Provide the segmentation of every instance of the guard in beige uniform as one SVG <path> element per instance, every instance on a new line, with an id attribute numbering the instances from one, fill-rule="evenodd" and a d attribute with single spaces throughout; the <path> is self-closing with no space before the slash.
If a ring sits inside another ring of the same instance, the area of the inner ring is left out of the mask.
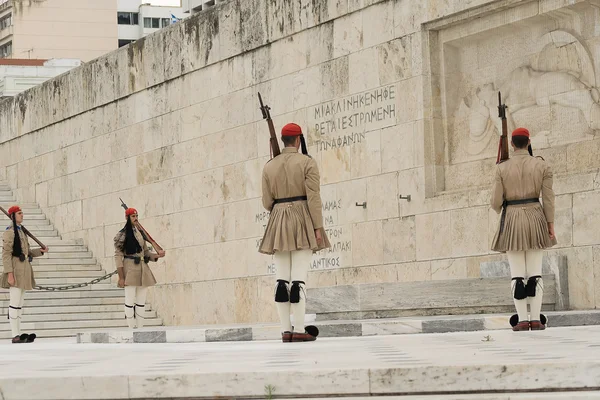
<path id="1" fill-rule="evenodd" d="M 3 235 L 3 249 L 2 258 L 4 271 L 1 283 L 2 288 L 9 289 L 10 298 L 8 314 L 14 343 L 33 342 L 36 337 L 36 334 L 21 334 L 21 330 L 20 323 L 23 310 L 25 291 L 33 289 L 36 285 L 34 274 L 31 263 L 33 257 L 39 257 L 49 250 L 47 247 L 43 249 L 31 249 L 27 237 L 21 228 L 21 224 L 23 220 L 23 213 L 19 206 L 14 206 L 9 208 L 8 212 L 13 222 L 6 230 Z"/>
<path id="2" fill-rule="evenodd" d="M 292 123 L 282 127 L 282 140 L 285 146 L 280 155 L 269 161 L 264 167 L 262 179 L 262 196 L 263 206 L 271 213 L 259 251 L 264 254 L 274 254 L 277 282 L 275 300 L 282 327 L 282 340 L 285 342 L 314 341 L 318 332 L 315 327 L 305 327 L 305 284 L 313 252 L 331 247 L 323 227 L 322 206 L 320 195 L 320 177 L 316 162 L 308 155 L 304 138 L 300 126 Z M 290 314 L 294 314 L 294 326 L 291 325 Z M 302 145 L 302 154 L 297 152 Z"/>
<path id="3" fill-rule="evenodd" d="M 118 287 L 125 287 L 125 317 L 130 328 L 142 328 L 144 323 L 144 309 L 148 287 L 155 285 L 156 281 L 154 276 L 148 265 L 148 261 L 156 261 L 165 255 L 164 250 L 156 254 L 149 251 L 144 235 L 135 226 L 138 216 L 137 210 L 130 208 L 125 213 L 127 222 L 124 228 L 118 232 L 114 239 L 115 255 L 115 260 L 119 277 Z"/>
<path id="4" fill-rule="evenodd" d="M 557 243 L 554 231 L 555 196 L 553 190 L 553 176 L 550 166 L 540 157 L 533 157 L 531 151 L 529 133 L 525 128 L 518 128 L 512 134 L 512 146 L 515 151 L 512 158 L 498 164 L 491 199 L 491 206 L 498 213 L 502 212 L 499 228 L 493 240 L 492 251 L 506 252 L 511 270 L 511 288 L 518 317 L 510 319 L 515 331 L 545 329 L 545 319 L 541 314 L 543 290 L 542 267 L 543 249 L 551 247 Z M 528 318 L 527 307 L 528 302 L 530 306 L 530 318 Z M 542 198 L 541 205 L 539 200 L 540 194 Z"/>

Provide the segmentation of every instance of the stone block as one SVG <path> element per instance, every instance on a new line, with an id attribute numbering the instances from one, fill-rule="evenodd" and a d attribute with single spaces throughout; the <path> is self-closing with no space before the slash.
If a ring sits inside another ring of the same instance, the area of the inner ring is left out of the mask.
<path id="1" fill-rule="evenodd" d="M 399 264 L 397 265 L 398 271 L 398 281 L 401 282 L 428 281 L 432 279 L 432 273 L 431 264 L 430 260 L 425 262 L 415 262 Z"/>
<path id="2" fill-rule="evenodd" d="M 352 247 L 353 264 L 351 265 L 358 266 L 373 265 L 382 264 L 383 260 L 383 240 L 382 221 L 372 221 L 353 225 L 352 237 L 353 249 Z"/>
<path id="3" fill-rule="evenodd" d="M 334 22 L 327 22 L 307 31 L 307 39 L 311 46 L 307 46 L 307 51 L 306 56 L 307 66 L 314 66 L 333 59 L 334 49 Z"/>
<path id="4" fill-rule="evenodd" d="M 322 324 L 318 326 L 319 330 L 319 337 L 351 337 L 362 336 L 362 326 L 360 322 L 353 323 L 336 323 Z"/>
<path id="5" fill-rule="evenodd" d="M 446 212 L 442 212 L 430 214 L 417 215 L 415 219 L 416 231 L 416 252 L 417 260 L 424 260 L 449 257 L 452 253 L 452 223 L 451 214 Z"/>
<path id="6" fill-rule="evenodd" d="M 600 229 L 598 229 L 600 222 L 600 210 L 598 206 L 600 203 L 600 191 L 577 193 L 573 195 L 573 245 L 578 246 L 596 244 L 600 244 Z"/>
<path id="7" fill-rule="evenodd" d="M 340 268 L 337 272 L 337 277 L 336 281 L 337 285 L 351 285 L 368 283 L 389 282 L 396 282 L 398 273 L 396 265 L 380 265 L 382 266 L 361 267 Z"/>
<path id="8" fill-rule="evenodd" d="M 570 309 L 588 309 L 593 307 L 594 303 L 594 276 L 593 253 L 592 247 L 576 247 L 567 249 L 557 249 L 547 250 L 547 254 L 549 258 L 559 255 L 566 256 L 568 268 L 568 277 L 569 305 Z"/>
<path id="9" fill-rule="evenodd" d="M 349 80 L 349 93 L 356 93 L 361 92 L 378 87 L 380 83 L 378 61 L 378 53 L 376 47 L 370 47 L 363 50 L 352 53 L 348 55 L 349 72 L 348 76 Z"/>
<path id="10" fill-rule="evenodd" d="M 362 322 L 362 336 L 385 335 L 408 334 L 422 333 L 422 321 L 417 319 L 413 320 L 403 319 L 405 320 L 392 321 L 388 322 L 384 321 L 370 322 Z"/>
<path id="11" fill-rule="evenodd" d="M 600 308 L 600 246 L 594 246 L 593 249 L 592 260 L 593 258 L 593 268 L 594 284 L 594 288 L 595 308 Z"/>
<path id="12" fill-rule="evenodd" d="M 488 253 L 488 238 L 489 224 L 488 220 L 489 210 L 483 207 L 475 208 L 454 210 L 451 212 L 452 248 L 452 253 L 453 257 L 483 254 Z"/>
<path id="13" fill-rule="evenodd" d="M 405 218 L 397 218 L 384 220 L 382 224 L 383 229 L 384 251 L 383 263 L 398 263 L 412 261 L 416 261 L 416 236 L 415 217 L 407 217 Z"/>
<path id="14" fill-rule="evenodd" d="M 424 100 L 423 91 L 423 78 L 419 76 L 414 77 L 402 80 L 397 83 L 397 93 L 402 93 L 402 96 L 397 96 L 396 107 L 397 123 L 400 124 L 423 119 Z"/>
<path id="15" fill-rule="evenodd" d="M 466 259 L 454 259 L 436 260 L 431 262 L 431 274 L 432 280 L 466 279 L 468 276 Z"/>
<path id="16" fill-rule="evenodd" d="M 412 65 L 413 51 L 412 40 L 412 36 L 407 36 L 377 45 L 378 59 L 378 65 L 380 84 L 383 85 L 397 82 L 413 76 Z"/>
<path id="17" fill-rule="evenodd" d="M 420 31 L 421 25 L 427 18 L 427 13 L 428 3 L 422 2 L 398 1 L 394 1 L 394 12 L 393 16 L 394 32 L 394 37 L 403 37 L 412 33 Z"/>
<path id="18" fill-rule="evenodd" d="M 108 333 L 94 333 L 92 332 L 91 334 L 90 343 L 107 343 L 109 342 Z"/>
<path id="19" fill-rule="evenodd" d="M 393 16 L 394 1 L 384 1 L 367 8 L 362 11 L 363 23 L 363 47 L 368 48 L 392 40 L 394 37 L 394 25 Z M 373 23 L 370 21 L 377 21 L 377 23 Z"/>
<path id="20" fill-rule="evenodd" d="M 307 313 L 341 312 L 356 311 L 360 311 L 359 296 L 359 290 L 357 286 L 332 286 L 334 287 L 312 288 L 308 288 L 307 294 L 306 309 Z"/>
<path id="21" fill-rule="evenodd" d="M 485 322 L 483 318 L 468 318 L 460 320 L 426 320 L 422 321 L 422 333 L 441 333 L 454 332 L 477 331 L 485 330 Z"/>
<path id="22" fill-rule="evenodd" d="M 162 331 L 147 331 L 133 332 L 133 339 L 134 343 L 166 343 L 166 333 L 163 329 Z"/>
<path id="23" fill-rule="evenodd" d="M 210 328 L 206 330 L 206 342 L 212 342 L 235 341 L 252 341 L 252 328 L 241 328 L 219 329 L 210 329 Z"/>
<path id="24" fill-rule="evenodd" d="M 390 173 L 367 178 L 367 214 L 369 220 L 394 218 L 399 216 L 399 211 L 397 186 L 393 184 L 397 181 L 397 173 Z"/>
<path id="25" fill-rule="evenodd" d="M 334 20 L 334 40 L 333 57 L 337 58 L 359 50 L 363 48 L 363 17 L 361 13 L 352 13 Z"/>

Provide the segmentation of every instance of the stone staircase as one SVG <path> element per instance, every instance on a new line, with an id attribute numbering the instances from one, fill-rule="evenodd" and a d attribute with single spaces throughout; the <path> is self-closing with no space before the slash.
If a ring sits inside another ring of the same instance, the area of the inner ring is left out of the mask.
<path id="1" fill-rule="evenodd" d="M 106 328 L 127 328 L 123 313 L 124 291 L 108 280 L 97 284 L 67 291 L 46 291 L 34 290 L 26 293 L 23 317 L 21 325 L 23 333 L 35 332 L 38 337 L 75 337 L 77 333 Z M 44 257 L 35 258 L 32 263 L 37 284 L 41 286 L 62 286 L 90 281 L 106 274 L 81 239 L 71 240 L 63 240 L 36 204 L 28 203 L 19 203 L 24 213 L 24 226 L 35 236 L 51 249 Z M 6 316 L 8 312 L 9 300 L 8 290 L 0 289 L 0 339 L 11 338 L 10 324 Z M 6 210 L 16 203 L 9 185 L 0 182 L 0 205 Z M 145 326 L 162 326 L 162 321 L 147 303 Z M 0 225 L 2 232 L 10 223 L 9 218 L 0 212 Z M 30 238 L 29 242 L 34 249 L 39 246 Z"/>

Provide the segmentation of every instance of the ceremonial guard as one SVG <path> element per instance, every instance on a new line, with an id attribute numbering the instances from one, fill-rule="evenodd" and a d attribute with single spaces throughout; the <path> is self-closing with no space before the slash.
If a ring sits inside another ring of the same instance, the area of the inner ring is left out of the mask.
<path id="1" fill-rule="evenodd" d="M 512 133 L 513 158 L 499 161 L 497 166 L 491 196 L 491 206 L 501 217 L 499 227 L 492 244 L 492 250 L 507 253 L 511 271 L 511 290 L 519 321 L 514 317 L 511 322 L 514 331 L 537 330 L 545 330 L 545 319 L 541 314 L 543 290 L 542 267 L 543 250 L 557 244 L 554 229 L 555 197 L 553 190 L 553 174 L 551 168 L 542 157 L 532 157 L 529 131 L 524 128 L 517 128 Z M 530 314 L 528 318 L 527 306 L 529 302 Z"/>
<path id="2" fill-rule="evenodd" d="M 262 182 L 262 204 L 271 214 L 259 250 L 263 254 L 274 254 L 274 261 L 276 268 L 276 280 L 275 301 L 282 328 L 282 342 L 314 341 L 318 332 L 315 327 L 304 327 L 306 294 L 305 289 L 309 266 L 314 252 L 330 247 L 329 241 L 323 228 L 322 205 L 320 194 L 320 177 L 317 164 L 308 154 L 302 130 L 297 124 L 290 123 L 282 128 L 281 137 L 285 147 L 280 154 L 270 160 L 263 169 Z M 293 313 L 293 328 L 289 315 Z M 297 151 L 302 146 L 302 155 Z"/>
<path id="3" fill-rule="evenodd" d="M 125 289 L 125 317 L 130 328 L 142 328 L 144 324 L 144 309 L 148 287 L 155 285 L 156 281 L 154 276 L 148 265 L 149 261 L 156 261 L 160 258 L 165 256 L 165 252 L 161 249 L 157 254 L 150 252 L 146 244 L 146 235 L 138 229 L 138 212 L 132 208 L 127 208 L 125 212 L 126 224 L 124 228 L 118 232 L 114 239 L 115 255 L 115 260 L 119 278 L 118 287 Z"/>
<path id="4" fill-rule="evenodd" d="M 33 257 L 39 257 L 48 251 L 48 247 L 40 249 L 31 249 L 26 235 L 21 225 L 23 221 L 23 212 L 19 206 L 14 206 L 9 208 L 8 213 L 13 223 L 7 228 L 3 235 L 3 249 L 2 258 L 4 271 L 1 283 L 2 288 L 9 289 L 9 296 L 10 296 L 8 313 L 12 334 L 12 343 L 16 343 L 33 342 L 37 336 L 34 333 L 30 334 L 21 334 L 21 328 L 20 326 L 23 310 L 25 291 L 33 289 L 36 285 L 34 274 L 31 263 Z"/>

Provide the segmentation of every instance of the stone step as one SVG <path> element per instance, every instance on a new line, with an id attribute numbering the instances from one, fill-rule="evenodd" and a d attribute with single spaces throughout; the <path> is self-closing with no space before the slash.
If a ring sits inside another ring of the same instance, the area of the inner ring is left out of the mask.
<path id="1" fill-rule="evenodd" d="M 93 258 L 83 258 L 79 259 L 75 258 L 74 259 L 66 258 L 52 258 L 54 259 L 40 257 L 33 260 L 32 265 L 90 265 L 94 265 L 98 262 Z"/>
<path id="2" fill-rule="evenodd" d="M 34 271 L 37 277 L 37 272 L 65 271 L 99 271 L 103 269 L 99 264 L 93 265 L 84 264 L 82 265 L 45 265 L 39 266 L 41 265 L 34 266 Z"/>
<path id="3" fill-rule="evenodd" d="M 41 219 L 25 219 L 23 223 L 23 224 L 26 228 L 30 230 L 35 228 L 36 227 L 41 227 L 50 226 L 50 221 L 44 218 L 39 218 Z M 4 225 L 0 225 L 0 226 L 4 226 L 4 230 L 11 223 L 6 220 L 8 223 Z"/>
<path id="4" fill-rule="evenodd" d="M 48 223 L 50 223 L 49 222 L 45 216 L 44 214 L 31 214 L 27 215 L 24 215 L 24 223 L 26 227 L 28 223 L 40 221 L 44 221 Z"/>
<path id="5" fill-rule="evenodd" d="M 57 336 L 73 336 L 73 333 L 67 333 L 66 331 L 70 332 L 82 329 L 116 328 L 114 327 L 127 328 L 127 323 L 123 314 L 122 318 L 109 320 L 97 320 L 75 321 L 43 322 L 32 323 L 22 322 L 21 327 L 22 332 L 35 332 L 38 337 L 43 338 L 45 330 L 55 330 L 65 332 L 61 335 L 57 331 Z M 9 323 L 0 323 L 0 338 L 6 339 L 11 337 L 11 331 Z M 144 326 L 162 326 L 162 320 L 158 318 L 151 318 L 144 321 Z"/>
<path id="6" fill-rule="evenodd" d="M 42 238 L 55 237 L 59 237 L 58 233 L 55 229 L 49 230 L 41 230 L 34 226 L 35 227 L 27 228 L 32 235 L 33 235 L 39 239 L 44 243 L 44 240 L 40 239 Z"/>
<path id="7" fill-rule="evenodd" d="M 23 225 L 33 234 L 35 235 L 35 232 L 44 232 L 51 231 L 56 232 L 56 231 L 53 226 L 48 223 L 46 224 L 34 224 L 28 225 L 24 223 Z"/>
<path id="8" fill-rule="evenodd" d="M 56 307 L 82 306 L 105 305 L 123 305 L 123 299 L 116 297 L 102 297 L 64 298 L 55 297 L 50 299 L 46 298 L 38 299 L 31 299 L 24 305 L 29 310 L 40 307 L 53 310 Z M 0 300 L 0 316 L 5 315 L 9 304 L 9 300 Z M 61 311 L 55 310 L 54 312 L 70 312 L 68 311 Z M 29 311 L 28 311 L 28 313 L 34 313 Z"/>
<path id="9" fill-rule="evenodd" d="M 69 244 L 62 245 L 61 242 L 54 244 L 50 243 L 46 243 L 47 246 L 51 246 L 51 252 L 47 253 L 45 257 L 56 258 L 69 258 L 70 256 L 65 255 L 64 257 L 60 254 L 69 253 L 67 254 L 74 253 L 88 253 L 88 249 L 86 246 L 80 245 L 74 243 L 69 245 Z M 39 246 L 35 245 L 30 242 L 33 248 L 39 248 Z M 82 258 L 88 258 L 87 257 Z"/>
<path id="10" fill-rule="evenodd" d="M 51 322 L 74 321 L 108 320 L 118 320 L 124 318 L 124 310 L 122 307 L 119 311 L 92 313 L 81 313 L 41 314 L 29 315 L 24 313 L 22 317 L 22 322 L 34 323 L 41 322 Z M 144 311 L 144 317 L 148 319 L 157 318 L 156 311 L 152 310 Z M 0 323 L 0 327 L 7 324 L 3 319 Z"/>
<path id="11" fill-rule="evenodd" d="M 119 301 L 114 304 L 83 305 L 67 306 L 58 305 L 47 307 L 32 307 L 29 302 L 25 304 L 26 310 L 24 314 L 32 316 L 39 315 L 57 315 L 62 314 L 85 313 L 124 312 L 124 298 L 118 298 Z M 6 319 L 7 312 L 7 308 L 0 308 L 1 315 L 3 315 Z M 151 305 L 147 303 L 145 306 L 146 311 L 151 311 L 152 309 Z"/>
<path id="12" fill-rule="evenodd" d="M 41 240 L 46 246 L 59 246 L 63 247 L 67 246 L 71 246 L 80 247 L 85 245 L 82 239 L 62 239 L 58 237 L 48 237 Z M 40 248 L 37 244 L 33 239 L 29 238 L 29 242 L 32 248 Z"/>
<path id="13" fill-rule="evenodd" d="M 90 270 L 90 271 L 81 270 L 77 271 L 38 271 L 36 268 L 35 273 L 35 277 L 36 281 L 44 279 L 60 279 L 65 278 L 70 279 L 85 278 L 85 282 L 86 281 L 105 275 L 105 272 L 101 270 L 97 271 Z"/>
<path id="14" fill-rule="evenodd" d="M 76 289 L 65 291 L 54 292 L 50 291 L 27 291 L 25 297 L 26 302 L 31 299 L 52 299 L 83 298 L 121 297 L 124 297 L 124 290 L 120 288 L 115 288 L 113 289 L 99 290 L 95 291 L 89 290 L 80 290 Z M 9 300 L 9 291 L 3 288 L 0 294 L 0 300 Z"/>
<path id="15" fill-rule="evenodd" d="M 309 288 L 307 294 L 307 313 L 317 314 L 319 320 L 334 320 L 385 318 L 419 315 L 439 315 L 506 312 L 513 309 L 513 300 L 508 294 L 507 277 L 479 279 L 462 279 L 410 282 L 379 283 L 313 288 Z M 554 275 L 543 275 L 544 281 L 543 303 L 546 309 L 553 310 L 557 299 Z"/>
<path id="16" fill-rule="evenodd" d="M 319 337 L 344 337 L 390 335 L 426 333 L 437 333 L 482 331 L 482 340 L 485 340 L 485 331 L 510 330 L 509 319 L 512 314 L 472 315 L 425 317 L 386 318 L 366 320 L 321 321 L 311 322 L 312 316 L 307 316 L 306 325 L 314 324 L 320 331 Z M 265 324 L 211 325 L 187 327 L 162 327 L 135 341 L 144 342 L 150 338 L 162 337 L 168 343 L 235 341 L 270 340 L 281 340 L 279 323 Z M 543 313 L 548 317 L 548 329 L 555 327 L 594 325 L 600 325 L 600 311 L 555 311 Z M 127 342 L 127 332 L 111 330 L 110 339 L 107 335 L 102 343 L 116 343 Z M 78 343 L 91 343 L 92 333 L 83 333 L 78 335 Z M 105 333 L 108 331 L 98 330 L 95 334 Z"/>
<path id="17" fill-rule="evenodd" d="M 19 204 L 24 214 L 24 215 L 41 214 L 42 214 L 42 210 L 38 207 L 37 206 L 25 205 Z M 15 202 L 8 202 L 4 201 L 4 202 L 0 201 L 0 206 L 3 208 L 8 212 L 8 210 L 11 206 L 15 205 Z M 6 218 L 7 222 L 9 220 L 8 219 L 4 213 L 1 214 Z"/>
<path id="18" fill-rule="evenodd" d="M 44 286 L 63 286 L 82 283 L 88 282 L 103 275 L 97 275 L 93 277 L 50 277 L 36 277 L 35 281 L 36 281 L 37 285 Z"/>

